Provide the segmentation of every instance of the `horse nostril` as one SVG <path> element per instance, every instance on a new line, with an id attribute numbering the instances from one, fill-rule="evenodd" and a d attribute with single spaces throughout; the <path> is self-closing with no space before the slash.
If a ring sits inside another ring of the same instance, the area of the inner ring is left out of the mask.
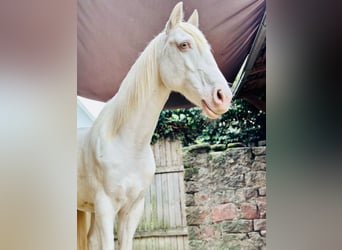
<path id="1" fill-rule="evenodd" d="M 224 88 L 217 88 L 215 89 L 214 89 L 212 97 L 213 101 L 213 105 L 218 109 L 226 110 L 231 100 L 229 93 L 230 92 L 229 89 L 226 92 Z"/>
<path id="2" fill-rule="evenodd" d="M 223 102 L 224 100 L 224 96 L 221 89 L 217 90 L 217 97 L 219 101 Z"/>

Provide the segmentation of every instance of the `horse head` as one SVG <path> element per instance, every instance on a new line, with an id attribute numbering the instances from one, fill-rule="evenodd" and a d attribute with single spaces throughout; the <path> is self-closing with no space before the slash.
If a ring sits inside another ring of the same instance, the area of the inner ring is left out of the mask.
<path id="1" fill-rule="evenodd" d="M 182 94 L 190 101 L 201 108 L 208 118 L 215 119 L 227 111 L 230 105 L 232 97 L 231 91 L 225 78 L 219 69 L 212 53 L 210 46 L 202 32 L 198 28 L 198 13 L 196 9 L 186 23 L 183 20 L 183 5 L 181 1 L 174 8 L 163 32 L 164 40 L 164 45 L 160 62 L 160 76 L 165 86 L 172 90 Z"/>

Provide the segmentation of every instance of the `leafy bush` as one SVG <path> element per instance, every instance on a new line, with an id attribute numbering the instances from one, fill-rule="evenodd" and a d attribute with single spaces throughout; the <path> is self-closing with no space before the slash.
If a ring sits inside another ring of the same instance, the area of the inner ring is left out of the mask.
<path id="1" fill-rule="evenodd" d="M 260 140 L 265 140 L 266 136 L 266 116 L 265 112 L 260 111 L 246 101 L 239 99 L 233 102 L 230 109 L 227 113 L 223 114 L 221 118 L 214 120 L 207 119 L 199 108 L 167 110 L 163 110 L 159 118 L 158 124 L 152 139 L 152 144 L 160 138 L 180 139 L 185 147 L 186 146 L 199 143 L 222 144 L 227 144 L 236 142 L 240 142 L 246 145 L 253 143 L 255 143 Z"/>

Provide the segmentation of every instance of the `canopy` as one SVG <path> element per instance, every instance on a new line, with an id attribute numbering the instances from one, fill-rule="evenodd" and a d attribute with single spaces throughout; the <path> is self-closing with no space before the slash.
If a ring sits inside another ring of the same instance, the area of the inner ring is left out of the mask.
<path id="1" fill-rule="evenodd" d="M 78 0 L 78 22 L 77 91 L 78 95 L 101 101 L 108 101 L 117 91 L 121 82 L 136 59 L 152 38 L 162 31 L 171 12 L 178 0 L 161 1 L 147 0 L 142 1 L 138 0 Z M 200 28 L 211 45 L 215 59 L 228 82 L 232 83 L 251 48 L 265 11 L 265 0 L 213 0 L 209 1 L 199 0 L 187 0 L 183 2 L 186 20 L 194 9 L 198 9 Z M 177 94 L 172 94 L 167 103 L 166 107 L 170 108 L 191 106 L 184 98 Z"/>

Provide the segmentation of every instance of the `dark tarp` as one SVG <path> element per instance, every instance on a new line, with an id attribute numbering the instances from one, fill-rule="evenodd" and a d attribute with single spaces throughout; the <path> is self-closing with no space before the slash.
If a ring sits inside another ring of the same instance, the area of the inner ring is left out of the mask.
<path id="1" fill-rule="evenodd" d="M 78 0 L 78 39 L 77 72 L 78 76 L 77 91 L 78 95 L 97 100 L 106 101 L 112 97 L 117 91 L 121 82 L 134 62 L 150 40 L 162 31 L 173 8 L 178 1 L 134 0 L 129 1 L 119 0 Z M 229 83 L 233 81 L 251 47 L 257 30 L 265 11 L 265 0 L 188 0 L 183 2 L 186 20 L 195 8 L 199 11 L 200 28 L 213 48 L 214 55 L 220 68 Z M 173 107 L 188 106 L 186 101 L 177 95 L 171 95 L 166 107 Z"/>

